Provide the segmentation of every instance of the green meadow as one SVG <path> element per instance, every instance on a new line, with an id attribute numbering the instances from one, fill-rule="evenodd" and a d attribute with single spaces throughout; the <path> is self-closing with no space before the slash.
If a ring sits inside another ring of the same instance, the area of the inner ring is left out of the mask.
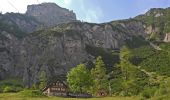
<path id="1" fill-rule="evenodd" d="M 17 93 L 1 93 L 0 96 L 0 100 L 140 100 L 140 98 L 138 97 L 110 97 L 96 98 L 85 98 L 87 99 L 83 98 L 69 98 L 55 97 L 24 97 L 21 95 Z"/>

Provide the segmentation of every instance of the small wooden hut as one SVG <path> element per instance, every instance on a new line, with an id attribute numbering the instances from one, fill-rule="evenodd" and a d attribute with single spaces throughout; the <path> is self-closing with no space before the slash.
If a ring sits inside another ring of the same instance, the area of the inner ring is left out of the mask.
<path id="1" fill-rule="evenodd" d="M 68 88 L 65 82 L 60 80 L 58 80 L 56 81 L 52 83 L 51 83 L 44 88 L 43 90 L 43 94 L 49 96 L 67 96 L 68 90 Z"/>

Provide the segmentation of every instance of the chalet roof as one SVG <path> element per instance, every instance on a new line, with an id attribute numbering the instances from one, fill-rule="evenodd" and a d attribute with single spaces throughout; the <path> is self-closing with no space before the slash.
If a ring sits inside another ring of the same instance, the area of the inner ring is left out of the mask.
<path id="1" fill-rule="evenodd" d="M 50 83 L 43 89 L 41 90 L 43 91 L 47 90 L 49 87 L 53 85 L 53 83 L 55 83 L 59 81 L 59 82 L 64 84 L 65 87 L 67 87 L 67 85 L 66 81 L 63 81 L 59 79 L 56 80 Z"/>

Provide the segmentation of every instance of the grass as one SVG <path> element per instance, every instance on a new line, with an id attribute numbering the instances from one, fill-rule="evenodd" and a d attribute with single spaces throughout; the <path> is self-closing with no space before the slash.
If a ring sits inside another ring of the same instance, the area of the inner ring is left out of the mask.
<path id="1" fill-rule="evenodd" d="M 0 93 L 0 100 L 140 100 L 139 97 L 111 97 L 97 98 L 90 98 L 86 99 L 80 98 L 69 98 L 55 97 L 39 97 L 33 98 L 29 97 L 31 98 L 27 97 L 24 97 L 16 93 Z"/>

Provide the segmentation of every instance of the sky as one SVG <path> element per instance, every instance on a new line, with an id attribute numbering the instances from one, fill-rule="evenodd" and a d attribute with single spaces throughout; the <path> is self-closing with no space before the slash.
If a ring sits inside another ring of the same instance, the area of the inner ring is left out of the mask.
<path id="1" fill-rule="evenodd" d="M 100 23 L 107 22 L 115 20 L 132 18 L 140 14 L 143 14 L 151 8 L 165 8 L 170 7 L 170 0 L 0 0 L 0 11 L 3 13 L 10 12 L 14 12 L 25 13 L 26 9 L 27 9 L 27 5 L 34 4 L 38 4 L 44 2 L 53 2 L 57 4 L 62 7 L 66 8 L 75 12 L 78 20 L 95 23 Z"/>

